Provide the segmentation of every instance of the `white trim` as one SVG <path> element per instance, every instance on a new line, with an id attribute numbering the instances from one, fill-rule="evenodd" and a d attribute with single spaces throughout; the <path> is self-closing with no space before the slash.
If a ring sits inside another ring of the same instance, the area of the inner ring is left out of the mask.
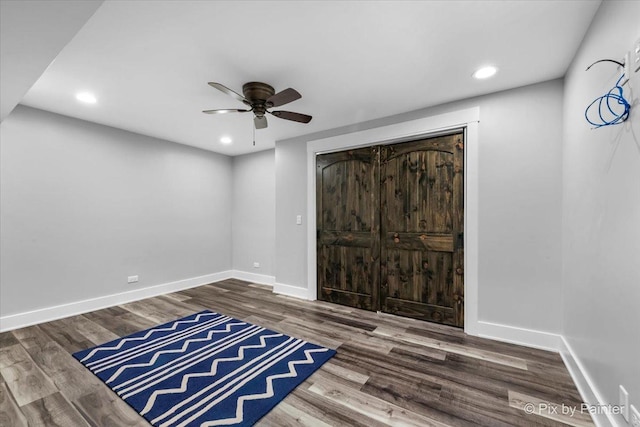
<path id="1" fill-rule="evenodd" d="M 275 276 L 264 275 L 248 272 L 237 270 L 231 270 L 231 276 L 236 279 L 252 282 L 252 283 L 268 285 L 273 286 L 275 282 Z"/>
<path id="2" fill-rule="evenodd" d="M 541 331 L 482 321 L 478 321 L 478 336 L 495 340 L 549 351 L 558 352 L 561 345 L 562 335 Z"/>
<path id="3" fill-rule="evenodd" d="M 134 290 L 65 304 L 6 316 L 0 317 L 0 332 L 3 332 L 68 317 L 148 298 L 195 287 L 226 279 L 233 278 L 231 270 L 176 281 Z"/>
<path id="4" fill-rule="evenodd" d="M 338 151 L 343 149 L 401 142 L 458 128 L 466 128 L 465 151 L 465 229 L 465 258 L 464 262 L 465 280 L 465 332 L 472 335 L 477 335 L 478 325 L 478 150 L 478 135 L 479 107 L 472 108 L 444 114 L 336 136 L 307 142 L 307 284 L 306 293 L 309 300 L 316 300 L 317 273 L 316 264 L 316 155 L 325 152 Z"/>
<path id="5" fill-rule="evenodd" d="M 307 300 L 309 299 L 308 296 L 307 288 L 289 285 L 284 284 L 280 283 L 274 283 L 273 292 L 277 294 L 280 294 L 302 299 Z"/>
<path id="6" fill-rule="evenodd" d="M 559 350 L 561 356 L 578 390 L 583 401 L 589 405 L 607 405 L 607 402 L 602 397 L 586 370 L 567 341 L 562 335 Z M 609 411 L 602 411 L 608 413 L 604 414 L 598 413 L 591 414 L 593 420 L 596 426 L 601 427 L 618 426 L 622 426 L 614 417 Z"/>
<path id="7" fill-rule="evenodd" d="M 479 251 L 478 247 L 479 231 L 479 178 L 479 138 L 478 131 L 479 109 L 478 109 L 475 121 L 467 121 L 465 133 L 465 147 L 464 218 L 464 306 L 465 312 L 464 329 L 467 334 L 474 335 L 478 334 L 479 277 L 478 268 Z"/>

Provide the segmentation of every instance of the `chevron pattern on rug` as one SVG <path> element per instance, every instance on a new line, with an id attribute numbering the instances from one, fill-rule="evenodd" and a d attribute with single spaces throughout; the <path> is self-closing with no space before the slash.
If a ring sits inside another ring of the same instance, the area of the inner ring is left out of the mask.
<path id="1" fill-rule="evenodd" d="M 78 352 L 72 355 L 78 360 L 154 426 L 249 426 L 254 424 L 290 392 L 335 354 L 334 350 L 323 347 L 207 310 L 99 346 Z"/>

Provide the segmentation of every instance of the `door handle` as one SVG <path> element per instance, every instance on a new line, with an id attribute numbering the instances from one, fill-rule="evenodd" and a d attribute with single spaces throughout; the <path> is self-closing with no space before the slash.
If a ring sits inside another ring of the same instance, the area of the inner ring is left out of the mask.
<path id="1" fill-rule="evenodd" d="M 456 292 L 456 293 L 453 294 L 453 298 L 455 302 L 459 305 L 463 303 L 464 299 L 464 297 Z"/>

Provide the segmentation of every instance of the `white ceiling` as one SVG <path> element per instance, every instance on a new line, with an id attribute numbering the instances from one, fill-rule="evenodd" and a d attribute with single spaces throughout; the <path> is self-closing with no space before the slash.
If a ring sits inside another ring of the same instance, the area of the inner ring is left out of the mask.
<path id="1" fill-rule="evenodd" d="M 22 99 L 26 105 L 230 155 L 236 155 L 273 147 L 275 141 L 440 104 L 446 102 L 561 77 L 567 69 L 601 1 L 590 0 L 474 1 L 348 2 L 270 1 L 105 1 Z M 258 80 L 271 84 L 278 91 L 293 86 L 304 98 L 278 108 L 305 113 L 315 118 L 307 125 L 269 117 L 269 128 L 256 131 L 256 147 L 252 147 L 252 118 L 250 114 L 204 115 L 201 109 L 244 108 L 241 103 L 205 84 L 209 81 L 219 82 L 241 93 L 242 83 Z M 501 69 L 494 79 L 477 81 L 470 76 L 477 67 L 492 63 Z M 83 105 L 74 98 L 77 91 L 92 91 L 99 100 L 95 105 Z M 231 145 L 222 145 L 218 140 L 225 134 L 235 139 Z"/>
<path id="2" fill-rule="evenodd" d="M 4 119 L 21 100 L 25 94 L 58 54 L 102 3 L 102 0 L 86 0 L 80 3 L 76 0 L 36 1 L 14 1 L 0 0 L 0 121 Z"/>

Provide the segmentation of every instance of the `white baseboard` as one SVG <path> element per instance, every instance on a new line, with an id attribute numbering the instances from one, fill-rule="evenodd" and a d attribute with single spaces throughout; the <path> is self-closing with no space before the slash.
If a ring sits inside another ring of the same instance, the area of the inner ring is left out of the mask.
<path id="1" fill-rule="evenodd" d="M 214 282 L 231 278 L 233 271 L 225 271 L 153 286 L 121 293 L 94 298 L 17 314 L 0 317 L 0 332 L 7 331 L 89 312 L 152 297 L 208 284 Z"/>
<path id="2" fill-rule="evenodd" d="M 275 282 L 275 276 L 264 275 L 253 273 L 237 270 L 232 270 L 231 272 L 233 278 L 241 280 L 249 281 L 254 283 L 261 284 L 269 285 L 273 286 Z"/>
<path id="3" fill-rule="evenodd" d="M 558 334 L 505 325 L 482 321 L 478 321 L 477 326 L 478 336 L 519 345 L 541 349 L 556 352 L 560 350 L 562 337 Z"/>
<path id="4" fill-rule="evenodd" d="M 274 283 L 273 292 L 279 294 L 290 296 L 306 300 L 310 299 L 309 298 L 309 292 L 307 288 L 305 288 L 279 283 Z"/>
<path id="5" fill-rule="evenodd" d="M 561 336 L 561 341 L 559 351 L 562 358 L 584 402 L 589 405 L 607 405 L 607 404 L 589 376 L 586 370 L 565 338 Z M 597 427 L 622 426 L 615 419 L 612 414 L 604 413 L 597 413 L 592 414 L 592 418 Z"/>

